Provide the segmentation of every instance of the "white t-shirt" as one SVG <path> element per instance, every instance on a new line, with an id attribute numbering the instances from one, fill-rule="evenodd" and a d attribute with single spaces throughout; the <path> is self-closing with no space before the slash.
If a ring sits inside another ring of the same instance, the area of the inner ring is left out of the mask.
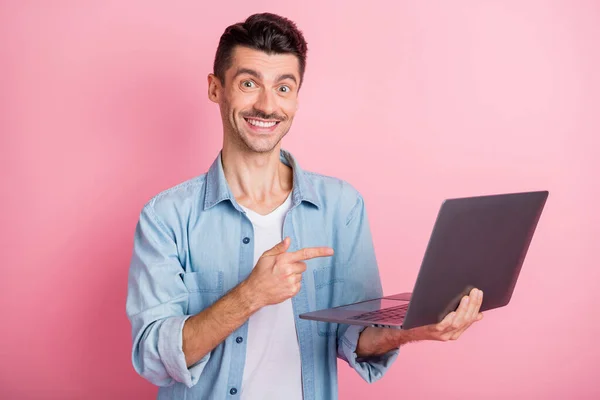
<path id="1" fill-rule="evenodd" d="M 281 303 L 264 307 L 250 317 L 249 321 L 245 364 L 240 395 L 242 400 L 268 400 L 273 399 L 302 400 L 301 362 L 291 298 Z M 290 195 L 285 202 L 269 214 L 264 216 L 242 206 L 254 227 L 254 266 L 262 254 L 283 240 L 283 224 L 285 216 L 292 204 Z"/>

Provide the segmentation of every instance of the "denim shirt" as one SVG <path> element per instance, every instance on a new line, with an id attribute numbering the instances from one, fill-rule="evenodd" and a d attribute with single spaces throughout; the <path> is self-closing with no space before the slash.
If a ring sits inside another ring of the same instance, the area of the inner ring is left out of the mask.
<path id="1" fill-rule="evenodd" d="M 253 268 L 253 226 L 234 198 L 225 179 L 220 152 L 208 172 L 156 195 L 143 207 L 135 231 L 133 252 L 129 273 L 126 311 L 132 327 L 132 362 L 137 373 L 159 387 L 158 399 L 234 399 L 240 396 L 246 348 L 248 325 L 247 321 L 202 359 L 188 369 L 182 349 L 182 330 L 186 319 L 208 307 L 249 276 Z M 382 289 L 364 202 L 359 192 L 343 180 L 303 171 L 289 151 L 281 150 L 280 160 L 293 169 L 292 207 L 285 216 L 283 235 L 291 238 L 290 251 L 313 246 L 330 246 L 336 251 L 332 257 L 306 260 L 307 270 L 303 273 L 301 289 L 292 299 L 297 335 L 288 339 L 299 343 L 301 359 L 303 396 L 305 400 L 337 398 L 337 358 L 342 359 L 368 383 L 380 379 L 398 355 L 398 349 L 379 357 L 358 360 L 355 352 L 362 327 L 299 319 L 298 314 L 382 296 Z"/>

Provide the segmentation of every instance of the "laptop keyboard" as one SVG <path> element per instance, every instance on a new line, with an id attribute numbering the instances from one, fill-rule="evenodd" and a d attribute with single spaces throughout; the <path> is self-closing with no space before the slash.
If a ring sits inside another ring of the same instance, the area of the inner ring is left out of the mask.
<path id="1" fill-rule="evenodd" d="M 359 320 L 365 320 L 377 322 L 382 321 L 393 323 L 399 323 L 403 322 L 404 317 L 408 308 L 408 303 L 401 305 L 383 309 L 381 309 L 364 313 L 354 316 L 350 319 Z"/>

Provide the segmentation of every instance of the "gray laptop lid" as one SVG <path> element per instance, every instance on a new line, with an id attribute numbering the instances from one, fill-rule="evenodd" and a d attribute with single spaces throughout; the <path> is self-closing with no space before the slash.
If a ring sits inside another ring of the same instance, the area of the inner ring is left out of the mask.
<path id="1" fill-rule="evenodd" d="M 461 297 L 469 292 L 474 286 L 485 292 L 481 312 L 506 305 L 512 296 L 519 273 L 548 195 L 548 191 L 539 191 L 452 199 L 444 201 L 438 214 L 437 220 L 425 253 L 420 271 L 412 293 L 410 305 L 403 324 L 404 329 L 439 322 L 450 312 L 456 309 Z"/>

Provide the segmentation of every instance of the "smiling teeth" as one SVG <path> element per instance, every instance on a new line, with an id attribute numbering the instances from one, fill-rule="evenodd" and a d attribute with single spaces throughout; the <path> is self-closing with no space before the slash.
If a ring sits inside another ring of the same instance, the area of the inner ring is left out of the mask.
<path id="1" fill-rule="evenodd" d="M 277 123 L 275 122 L 265 122 L 254 120 L 248 119 L 247 121 L 252 125 L 259 127 L 265 128 L 269 128 L 274 126 Z"/>

